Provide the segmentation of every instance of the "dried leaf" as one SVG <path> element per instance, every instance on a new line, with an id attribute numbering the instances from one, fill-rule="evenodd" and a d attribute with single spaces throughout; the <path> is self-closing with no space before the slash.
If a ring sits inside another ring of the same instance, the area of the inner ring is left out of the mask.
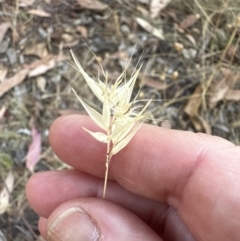
<path id="1" fill-rule="evenodd" d="M 225 97 L 225 100 L 232 101 L 240 101 L 240 90 L 231 90 L 233 89 L 229 90 L 228 91 Z"/>
<path id="2" fill-rule="evenodd" d="M 223 100 L 225 97 L 225 96 L 229 90 L 230 87 L 228 83 L 227 82 L 227 77 L 224 77 L 222 80 L 215 84 L 216 85 L 212 87 L 212 94 L 210 98 L 209 99 L 209 105 L 211 109 L 215 107 L 219 101 Z"/>
<path id="3" fill-rule="evenodd" d="M 33 5 L 33 4 L 35 0 L 19 0 L 18 5 L 19 3 L 19 7 L 28 7 L 32 5 Z"/>
<path id="4" fill-rule="evenodd" d="M 180 24 L 179 27 L 183 29 L 189 28 L 190 27 L 196 23 L 200 17 L 200 15 L 198 14 L 190 14 L 192 15 L 188 15 Z"/>
<path id="5" fill-rule="evenodd" d="M 12 88 L 17 85 L 23 82 L 23 81 L 27 75 L 30 77 L 34 77 L 42 74 L 55 67 L 57 61 L 61 61 L 63 58 L 58 57 L 60 56 L 55 56 L 49 55 L 42 59 L 43 60 L 36 61 L 30 65 L 26 66 L 25 67 L 24 69 L 12 77 L 8 79 L 4 80 L 4 82 L 2 83 L 0 83 L 0 97 Z"/>
<path id="6" fill-rule="evenodd" d="M 199 115 L 197 116 L 195 116 L 191 117 L 191 121 L 197 133 L 198 132 L 204 132 L 208 134 L 212 134 L 211 127 L 204 118 L 203 118 Z"/>
<path id="7" fill-rule="evenodd" d="M 6 78 L 4 82 L 0 84 L 0 97 L 7 92 L 17 85 L 18 85 L 23 82 L 26 77 L 28 74 L 30 70 L 28 69 L 30 68 L 26 68 L 24 69 L 18 73 L 13 76 L 13 77 L 7 79 Z"/>
<path id="8" fill-rule="evenodd" d="M 2 119 L 5 113 L 6 109 L 6 107 L 4 105 L 0 110 L 0 121 Z"/>
<path id="9" fill-rule="evenodd" d="M 81 25 L 79 25 L 78 27 L 77 25 L 77 30 L 81 35 L 82 37 L 87 39 L 88 37 L 88 31 L 86 27 Z"/>
<path id="10" fill-rule="evenodd" d="M 107 9 L 108 7 L 108 5 L 96 0 L 77 0 L 78 3 L 82 8 L 92 10 L 99 11 L 103 11 Z"/>
<path id="11" fill-rule="evenodd" d="M 10 171 L 7 176 L 4 182 L 4 186 L 1 192 L 0 193 L 0 215 L 4 213 L 7 209 L 9 205 L 9 201 L 11 193 L 13 189 L 14 181 L 14 176 L 12 171 Z"/>
<path id="12" fill-rule="evenodd" d="M 198 117 L 199 121 L 201 124 L 202 125 L 202 129 L 198 131 L 205 132 L 207 134 L 211 135 L 212 133 L 211 125 L 201 116 L 199 115 Z"/>
<path id="13" fill-rule="evenodd" d="M 153 18 L 157 17 L 160 11 L 166 7 L 171 1 L 172 0 L 151 0 L 150 5 L 150 10 L 152 19 Z"/>
<path id="14" fill-rule="evenodd" d="M 192 35 L 188 34 L 185 34 L 185 36 L 193 45 L 193 46 L 197 48 L 197 44 L 195 39 Z"/>
<path id="15" fill-rule="evenodd" d="M 39 43 L 31 47 L 27 48 L 26 49 L 24 52 L 25 55 L 32 55 L 37 56 L 41 58 L 44 58 L 48 56 L 48 51 L 46 47 L 46 44 L 44 43 Z"/>
<path id="16" fill-rule="evenodd" d="M 225 77 L 228 76 L 232 76 L 236 74 L 233 74 L 232 70 L 230 68 L 222 67 L 221 66 L 221 71 Z"/>
<path id="17" fill-rule="evenodd" d="M 145 85 L 153 88 L 159 90 L 164 90 L 168 88 L 169 86 L 164 82 L 157 81 L 149 77 L 145 77 L 144 80 L 143 85 Z"/>
<path id="18" fill-rule="evenodd" d="M 78 45 L 80 41 L 79 39 L 75 39 L 74 41 L 74 37 L 72 42 L 64 42 L 62 45 L 63 48 L 68 48 L 69 49 L 70 48 Z"/>
<path id="19" fill-rule="evenodd" d="M 64 32 L 61 36 L 61 38 L 63 41 L 65 45 L 69 43 L 71 43 L 75 41 L 75 37 L 73 35 L 65 33 Z"/>
<path id="20" fill-rule="evenodd" d="M 165 9 L 164 14 L 166 14 L 166 16 L 169 16 L 172 20 L 173 18 L 174 22 L 179 22 L 178 18 L 178 14 L 176 9 L 170 8 L 169 9 Z"/>
<path id="21" fill-rule="evenodd" d="M 148 32 L 152 34 L 154 36 L 162 40 L 166 39 L 165 38 L 163 35 L 163 31 L 162 29 L 158 29 L 153 26 L 145 20 L 141 18 L 137 17 L 135 18 L 138 24 L 144 29 Z"/>
<path id="22" fill-rule="evenodd" d="M 224 68 L 221 69 L 221 70 L 224 75 L 224 77 L 213 86 L 212 89 L 211 93 L 212 93 L 211 97 L 209 99 L 209 106 L 211 109 L 215 107 L 219 101 L 224 100 L 225 98 L 225 97 L 230 89 L 234 84 L 239 76 L 237 75 L 234 76 L 232 72 L 231 71 Z"/>
<path id="23" fill-rule="evenodd" d="M 3 67 L 1 68 L 0 69 L 0 83 L 4 80 L 8 72 L 8 68 L 7 67 Z"/>
<path id="24" fill-rule="evenodd" d="M 42 77 L 44 76 L 39 76 L 39 78 L 38 76 L 36 80 L 37 82 L 37 87 L 43 92 L 47 91 L 45 90 L 46 84 L 47 83 L 46 78 Z"/>
<path id="25" fill-rule="evenodd" d="M 31 131 L 32 133 L 32 141 L 29 147 L 28 152 L 26 158 L 26 166 L 32 173 L 34 170 L 34 168 L 36 164 L 37 164 L 40 159 L 41 149 L 41 134 L 37 132 L 36 128 L 33 126 Z"/>
<path id="26" fill-rule="evenodd" d="M 211 134 L 211 128 L 207 121 L 202 118 L 199 114 L 199 109 L 202 103 L 202 99 L 201 92 L 202 94 L 202 89 L 201 85 L 198 85 L 193 93 L 184 109 L 184 112 L 190 116 L 191 120 L 192 123 L 196 131 L 201 132 L 205 131 L 203 132 L 210 134 Z"/>
<path id="27" fill-rule="evenodd" d="M 30 77 L 34 77 L 45 73 L 49 70 L 55 67 L 57 61 L 57 57 L 55 56 L 49 55 L 42 59 L 43 60 L 36 61 L 30 65 L 31 70 L 28 75 Z"/>
<path id="28" fill-rule="evenodd" d="M 201 98 L 202 89 L 201 85 L 198 85 L 195 90 L 193 94 L 191 96 L 189 100 L 184 109 L 184 112 L 190 116 L 191 117 L 193 117 L 198 116 L 198 112 L 202 102 L 202 96 Z"/>
<path id="29" fill-rule="evenodd" d="M 39 9 L 31 9 L 33 10 L 29 10 L 28 13 L 36 16 L 43 17 L 51 17 L 51 14 L 43 10 Z"/>
<path id="30" fill-rule="evenodd" d="M 235 57 L 239 57 L 237 53 L 239 49 L 238 47 L 240 46 L 237 45 L 233 46 L 235 45 L 230 45 L 227 51 L 227 55 L 231 58 Z"/>
<path id="31" fill-rule="evenodd" d="M 10 23 L 6 22 L 1 24 L 0 25 L 0 43 L 1 43 L 6 33 L 10 27 L 11 26 Z"/>

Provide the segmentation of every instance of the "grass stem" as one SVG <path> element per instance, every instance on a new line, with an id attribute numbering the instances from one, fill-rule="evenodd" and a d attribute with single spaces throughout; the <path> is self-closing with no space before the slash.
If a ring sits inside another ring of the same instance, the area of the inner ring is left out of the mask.
<path id="1" fill-rule="evenodd" d="M 105 199 L 106 195 L 107 183 L 108 177 L 108 173 L 110 161 L 112 156 L 111 153 L 111 144 L 110 141 L 107 145 L 107 149 L 106 160 L 105 173 L 104 182 L 103 195 L 103 199 Z"/>

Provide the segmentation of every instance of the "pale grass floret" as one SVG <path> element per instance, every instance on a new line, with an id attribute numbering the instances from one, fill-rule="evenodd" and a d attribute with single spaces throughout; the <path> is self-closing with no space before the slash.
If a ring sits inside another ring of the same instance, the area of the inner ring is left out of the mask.
<path id="1" fill-rule="evenodd" d="M 81 103 L 84 108 L 92 119 L 104 132 L 93 132 L 83 127 L 83 129 L 99 141 L 107 144 L 106 163 L 105 179 L 104 181 L 103 198 L 105 198 L 109 165 L 112 157 L 114 155 L 124 148 L 131 140 L 136 133 L 145 118 L 144 113 L 151 100 L 149 100 L 145 106 L 134 106 L 136 98 L 131 102 L 131 97 L 134 86 L 141 68 L 135 70 L 128 82 L 125 77 L 126 68 L 123 72 L 113 84 L 108 83 L 107 75 L 100 66 L 103 74 L 105 78 L 105 82 L 103 82 L 99 79 L 96 81 L 93 79 L 85 72 L 72 50 L 71 49 L 71 54 L 78 70 L 82 75 L 92 91 L 102 104 L 102 112 L 100 113 L 84 102 L 82 98 L 78 96 L 74 89 L 73 91 Z"/>

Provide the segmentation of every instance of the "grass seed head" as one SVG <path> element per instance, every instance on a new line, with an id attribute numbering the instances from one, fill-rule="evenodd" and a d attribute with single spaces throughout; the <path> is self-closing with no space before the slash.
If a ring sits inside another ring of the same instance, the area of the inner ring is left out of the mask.
<path id="1" fill-rule="evenodd" d="M 107 143 L 107 154 L 104 192 L 103 197 L 105 197 L 106 189 L 106 182 L 109 164 L 112 156 L 114 155 L 124 148 L 132 139 L 140 127 L 145 118 L 144 112 L 152 100 L 149 100 L 145 106 L 134 106 L 136 97 L 134 99 L 131 103 L 132 94 L 137 78 L 141 68 L 136 69 L 129 80 L 126 80 L 125 75 L 126 68 L 123 72 L 113 84 L 108 84 L 107 74 L 104 73 L 102 66 L 100 66 L 105 77 L 105 82 L 103 82 L 99 79 L 96 81 L 93 79 L 86 73 L 71 49 L 71 54 L 79 72 L 81 73 L 88 85 L 92 91 L 102 104 L 102 112 L 100 113 L 84 102 L 82 98 L 78 96 L 75 90 L 73 91 L 91 118 L 99 127 L 105 131 L 105 133 L 101 132 L 93 132 L 84 128 L 83 129 L 100 142 Z"/>

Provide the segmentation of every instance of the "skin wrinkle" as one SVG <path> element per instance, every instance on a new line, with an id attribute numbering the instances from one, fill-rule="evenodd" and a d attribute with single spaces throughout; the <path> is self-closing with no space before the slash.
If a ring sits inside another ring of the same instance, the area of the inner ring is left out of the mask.
<path id="1" fill-rule="evenodd" d="M 169 209 L 166 209 L 165 213 L 165 217 L 164 218 L 162 230 L 164 230 L 162 232 L 164 236 L 164 233 L 167 233 L 167 222 L 168 218 L 170 215 L 170 207 L 167 208 Z"/>
<path id="2" fill-rule="evenodd" d="M 161 156 L 157 154 L 160 150 L 158 145 L 151 146 L 147 146 L 144 144 L 148 142 L 144 140 L 146 137 L 144 135 L 142 140 L 138 142 L 140 144 L 138 145 L 132 146 L 134 147 L 129 146 L 129 150 L 131 148 L 133 153 L 139 153 L 138 163 L 136 168 L 137 168 L 135 172 L 138 173 L 139 176 L 146 177 L 147 180 L 150 175 L 152 179 L 152 183 L 158 183 L 159 175 L 158 170 L 161 170 L 158 165 L 162 165 L 161 160 L 155 160 L 155 156 Z M 166 191 L 167 187 L 162 187 L 161 194 L 162 195 L 157 195 L 155 196 L 159 196 L 158 201 L 161 199 L 161 201 L 166 201 L 166 196 L 167 198 Z M 144 196 L 143 193 L 148 193 L 148 189 L 149 191 L 152 187 L 152 184 L 147 185 L 146 186 L 147 182 L 144 182 L 145 186 L 141 185 L 143 187 L 141 192 L 141 196 Z M 142 168 L 147 165 L 150 159 L 152 164 L 151 169 L 147 168 Z M 157 143 L 158 139 L 158 138 L 155 137 L 156 141 L 153 140 L 153 143 Z M 161 150 L 162 153 L 165 150 Z M 153 179 L 154 176 L 156 180 Z M 138 151 L 141 150 L 141 153 Z M 155 164 L 155 166 L 152 165 Z M 162 190 L 164 189 L 165 191 Z"/>
<path id="3" fill-rule="evenodd" d="M 190 160 L 189 163 L 191 164 L 187 166 L 188 173 L 185 169 L 184 179 L 183 177 L 180 181 L 177 177 L 179 176 L 178 173 L 179 171 L 176 172 L 176 184 L 173 191 L 172 188 L 166 187 L 165 190 L 165 196 L 164 200 L 171 206 L 174 206 L 177 210 L 177 203 L 181 202 L 181 199 L 183 196 L 185 188 L 188 182 L 190 182 L 191 176 L 195 174 L 194 173 L 196 170 L 195 165 L 200 161 L 197 161 L 202 159 L 199 159 L 203 156 L 204 148 L 202 148 L 199 152 L 196 157 L 194 155 L 194 160 Z M 181 142 L 183 138 L 182 137 L 185 133 L 184 132 L 180 134 L 183 135 L 181 136 L 177 136 L 176 141 L 176 142 L 180 141 Z M 161 164 L 162 163 L 155 161 L 152 163 L 159 163 L 160 166 Z M 156 167 L 155 170 L 158 170 L 162 167 Z M 162 155 L 158 155 L 154 154 L 153 156 L 160 156 Z M 164 150 L 161 150 L 161 153 L 164 153 Z M 155 147 L 155 151 L 159 149 Z M 173 197 L 172 193 L 176 194 Z M 165 154 L 168 155 L 168 153 Z M 182 176 L 184 175 L 179 175 Z"/>
<path id="4" fill-rule="evenodd" d="M 165 207 L 164 211 L 163 211 L 159 213 L 152 209 L 148 218 L 145 222 L 151 226 L 155 226 L 152 224 L 156 223 L 154 224 L 158 223 L 158 229 L 160 225 L 160 227 L 161 227 L 159 232 L 161 235 L 162 236 L 164 235 L 164 231 L 165 229 L 166 223 L 169 207 L 166 203 L 166 207 Z M 160 220 L 161 220 L 161 223 L 155 221 Z M 164 218 L 160 218 L 159 216 L 163 217 Z"/>
<path id="5" fill-rule="evenodd" d="M 128 178 L 125 177 L 125 176 L 118 173 L 119 178 L 120 178 L 129 183 L 135 185 L 135 183 Z"/>
<path id="6" fill-rule="evenodd" d="M 103 184 L 102 180 L 98 180 L 95 185 L 91 185 L 91 188 L 88 188 L 88 191 L 87 196 L 91 197 L 95 197 L 100 198 L 102 197 L 102 192 Z M 80 181 L 78 185 L 77 183 L 77 186 L 81 186 L 81 182 Z M 85 173 L 84 174 L 88 176 L 90 174 Z M 94 186 L 93 190 L 92 190 L 92 186 Z M 79 197 L 80 196 L 76 197 L 79 198 Z M 91 191 L 89 191 L 90 189 Z"/>
<path id="7" fill-rule="evenodd" d="M 174 204 L 178 206 L 175 206 L 176 210 L 178 210 L 178 207 L 181 206 L 182 200 L 185 199 L 185 196 L 184 196 L 189 183 L 191 183 L 191 181 L 195 174 L 198 170 L 198 167 L 201 166 L 202 163 L 204 159 L 204 156 L 207 152 L 209 148 L 208 146 L 202 146 L 201 148 L 195 157 L 195 158 L 192 162 L 193 164 L 191 168 L 191 170 L 190 168 L 187 174 L 186 172 L 185 178 L 182 179 L 181 190 L 179 191 L 179 195 L 178 197 L 174 197 L 178 200 Z M 172 195 L 169 200 L 169 196 L 168 199 L 167 198 L 169 205 L 171 205 L 171 201 L 175 199 Z M 179 181 L 178 183 L 177 181 L 176 186 L 180 188 Z M 173 193 L 177 193 L 176 191 Z"/>
<path id="8" fill-rule="evenodd" d="M 217 136 L 211 136 L 207 134 L 203 133 L 196 133 L 196 134 L 200 139 L 199 138 L 199 142 L 201 138 L 202 142 L 203 143 L 207 143 L 211 145 L 213 141 L 215 142 L 215 146 L 220 146 L 225 148 L 227 146 L 231 147 L 235 147 L 235 145 L 231 142 L 227 140 Z"/>
<path id="9" fill-rule="evenodd" d="M 209 146 L 207 145 L 203 145 L 195 157 L 195 158 L 192 162 L 193 164 L 191 168 L 182 180 L 185 180 L 180 186 L 178 181 L 175 187 L 181 187 L 179 191 L 174 191 L 174 193 L 178 193 L 180 194 L 176 197 L 175 195 L 175 197 L 170 194 L 169 195 L 167 198 L 167 203 L 171 206 L 172 206 L 176 209 L 177 213 L 179 213 L 179 209 L 182 205 L 183 199 L 184 201 L 186 199 L 185 194 L 186 192 L 189 196 L 189 191 L 185 191 L 187 190 L 189 185 L 188 184 L 192 182 L 192 178 L 194 178 L 196 173 L 199 171 L 199 167 L 201 166 L 204 159 L 204 154 L 205 156 L 209 149 Z M 185 218 L 185 220 L 181 220 L 185 223 L 187 223 L 187 225 L 190 231 L 196 229 L 191 229 L 191 225 L 188 225 L 193 222 L 191 220 L 187 221 Z M 205 240 L 204 237 L 203 240 Z M 198 236 L 199 237 L 202 235 Z"/>
<path id="10" fill-rule="evenodd" d="M 115 173 L 114 178 L 115 176 L 114 180 L 117 180 L 118 183 L 126 189 L 131 192 L 142 197 L 147 197 L 144 194 L 145 191 L 150 189 L 151 188 L 151 184 L 150 186 L 146 185 L 141 185 L 137 183 L 139 182 L 130 182 L 127 180 L 129 179 L 120 174 L 119 176 L 119 172 L 115 172 L 113 172 L 118 174 L 116 175 Z M 139 173 L 140 177 L 143 168 L 142 167 L 140 163 L 145 163 L 145 159 L 143 157 L 143 159 L 141 158 L 142 161 L 140 162 L 138 162 L 138 166 L 137 164 L 134 172 Z M 132 175 L 128 173 L 125 175 L 130 176 Z M 141 176 L 145 176 L 147 174 L 145 173 Z M 132 188 L 131 188 L 129 184 L 131 184 Z M 151 174 L 152 176 L 152 173 L 148 173 Z M 137 187 L 139 188 L 136 188 Z"/>
<path id="11" fill-rule="evenodd" d="M 158 209 L 155 207 L 150 208 L 145 216 L 143 220 L 159 234 L 160 234 L 162 237 L 165 224 L 166 219 L 167 211 L 169 207 L 168 205 L 164 203 L 164 207 Z"/>
<path id="12" fill-rule="evenodd" d="M 126 190 L 134 194 L 139 196 L 144 197 L 142 194 L 142 192 L 139 192 L 135 190 L 137 189 L 128 187 L 124 189 L 126 189 Z M 121 181 L 119 181 L 118 182 L 121 186 Z M 135 186 L 136 188 L 136 185 Z"/>
<path id="13" fill-rule="evenodd" d="M 152 209 L 149 215 L 147 220 L 145 221 L 150 227 L 154 227 L 154 230 L 157 230 L 157 233 L 162 237 L 164 236 L 165 228 L 167 224 L 168 214 L 169 206 L 166 205 L 166 206 L 163 211 L 159 212 L 155 212 L 157 211 Z M 158 221 L 161 220 L 160 222 Z"/>
<path id="14" fill-rule="evenodd" d="M 237 180 L 238 182 L 238 186 L 237 184 L 233 193 L 235 194 L 233 196 L 234 200 L 238 200 L 240 187 L 240 179 Z M 236 183 L 236 179 L 235 182 Z"/>
<path id="15" fill-rule="evenodd" d="M 163 239 L 165 240 L 169 240 L 169 239 L 177 241 L 183 240 L 186 241 L 195 241 L 195 240 L 191 234 L 188 231 L 188 230 L 184 223 L 179 220 L 181 220 L 179 216 L 176 214 L 176 210 L 174 208 L 170 207 L 168 207 L 168 209 L 166 211 L 166 218 L 164 224 Z M 176 236 L 176 233 L 172 232 L 172 226 L 173 222 L 175 224 L 174 226 L 179 232 L 180 233 L 186 233 L 185 235 L 184 237 L 180 235 L 181 236 Z M 187 233 L 189 234 L 187 235 L 186 235 Z"/>

